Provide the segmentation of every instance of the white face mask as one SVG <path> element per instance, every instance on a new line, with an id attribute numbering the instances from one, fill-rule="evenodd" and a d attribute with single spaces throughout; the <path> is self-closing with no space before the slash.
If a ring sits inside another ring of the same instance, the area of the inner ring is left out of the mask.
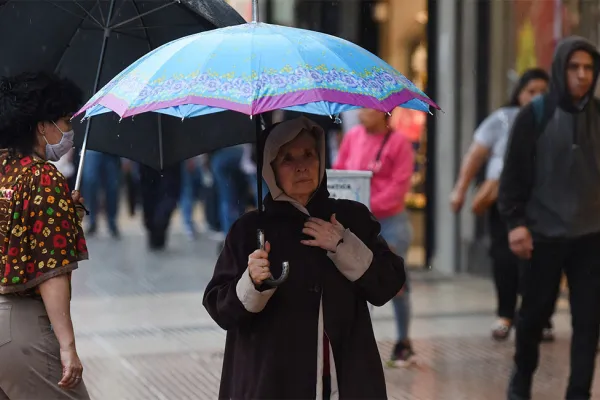
<path id="1" fill-rule="evenodd" d="M 49 144 L 45 136 L 44 137 L 47 143 L 46 148 L 46 156 L 47 160 L 57 162 L 72 149 L 74 145 L 74 131 L 72 130 L 64 132 L 53 122 L 56 127 L 62 134 L 61 140 L 56 144 Z"/>

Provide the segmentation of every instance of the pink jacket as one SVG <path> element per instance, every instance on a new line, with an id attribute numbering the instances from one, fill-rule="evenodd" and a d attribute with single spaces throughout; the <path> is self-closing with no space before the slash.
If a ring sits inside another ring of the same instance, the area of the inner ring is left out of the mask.
<path id="1" fill-rule="evenodd" d="M 373 163 L 385 137 L 385 133 L 377 134 L 369 134 L 363 126 L 359 125 L 345 134 L 336 160 L 333 169 L 373 171 L 373 176 L 371 182 L 371 210 L 376 218 L 381 219 L 395 215 L 404 210 L 405 196 L 409 190 L 414 166 L 414 151 L 408 139 L 403 135 L 397 132 L 392 133 L 384 147 L 381 156 L 379 169 L 373 170 Z"/>

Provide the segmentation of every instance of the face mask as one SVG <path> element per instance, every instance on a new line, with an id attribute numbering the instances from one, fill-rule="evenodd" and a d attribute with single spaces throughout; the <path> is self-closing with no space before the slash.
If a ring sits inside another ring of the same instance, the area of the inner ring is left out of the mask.
<path id="1" fill-rule="evenodd" d="M 61 140 L 56 144 L 49 144 L 45 136 L 44 137 L 47 143 L 46 148 L 46 156 L 47 160 L 57 162 L 72 149 L 74 145 L 74 131 L 72 130 L 64 132 L 53 122 L 56 127 L 62 134 Z"/>

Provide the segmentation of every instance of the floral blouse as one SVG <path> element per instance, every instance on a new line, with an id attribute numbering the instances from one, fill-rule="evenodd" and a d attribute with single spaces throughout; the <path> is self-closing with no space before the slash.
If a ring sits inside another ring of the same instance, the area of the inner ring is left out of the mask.
<path id="1" fill-rule="evenodd" d="M 2 244 L 0 250 L 0 294 L 39 295 L 38 285 L 51 278 L 63 274 L 70 274 L 77 266 L 77 262 L 88 258 L 87 248 L 80 220 L 76 212 L 66 180 L 55 166 L 37 157 L 31 156 L 9 155 L 8 151 L 1 151 L 0 156 L 0 241 Z"/>

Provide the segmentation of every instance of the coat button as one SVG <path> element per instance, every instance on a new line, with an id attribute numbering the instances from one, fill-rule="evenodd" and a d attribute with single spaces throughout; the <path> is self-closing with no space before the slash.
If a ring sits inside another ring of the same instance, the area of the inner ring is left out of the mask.
<path id="1" fill-rule="evenodd" d="M 311 292 L 320 293 L 321 291 L 321 286 L 318 284 L 316 284 L 312 286 L 309 290 Z"/>

